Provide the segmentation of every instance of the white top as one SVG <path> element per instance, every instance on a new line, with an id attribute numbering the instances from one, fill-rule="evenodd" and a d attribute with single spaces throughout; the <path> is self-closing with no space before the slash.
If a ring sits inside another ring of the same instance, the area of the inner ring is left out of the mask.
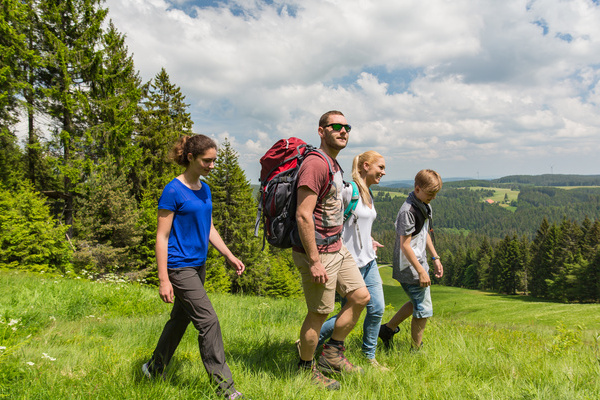
<path id="1" fill-rule="evenodd" d="M 372 225 L 377 215 L 375 208 L 370 208 L 364 204 L 360 195 L 354 211 L 344 223 L 344 229 L 342 235 L 342 241 L 352 255 L 359 268 L 364 266 L 376 258 L 376 254 L 372 242 L 371 235 Z M 343 189 L 344 210 L 350 202 L 352 192 L 352 187 L 349 185 Z"/>

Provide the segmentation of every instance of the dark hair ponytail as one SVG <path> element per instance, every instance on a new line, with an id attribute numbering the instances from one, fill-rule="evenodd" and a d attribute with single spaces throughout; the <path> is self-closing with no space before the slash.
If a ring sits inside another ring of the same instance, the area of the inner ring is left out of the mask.
<path id="1" fill-rule="evenodd" d="M 192 154 L 192 157 L 195 158 L 203 154 L 208 150 L 217 148 L 216 142 L 208 136 L 199 134 L 189 136 L 185 135 L 180 137 L 171 150 L 170 158 L 179 165 L 186 167 L 189 165 L 188 154 Z"/>

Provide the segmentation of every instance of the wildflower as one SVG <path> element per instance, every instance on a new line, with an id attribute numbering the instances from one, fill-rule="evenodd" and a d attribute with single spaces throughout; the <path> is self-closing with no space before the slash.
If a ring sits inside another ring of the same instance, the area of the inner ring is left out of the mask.
<path id="1" fill-rule="evenodd" d="M 8 326 L 12 326 L 17 324 L 21 321 L 18 319 L 11 319 L 9 323 L 8 322 Z"/>
<path id="2" fill-rule="evenodd" d="M 28 361 L 30 362 L 25 363 L 30 366 L 34 366 L 35 364 L 35 363 Z"/>
<path id="3" fill-rule="evenodd" d="M 2 351 L 6 350 L 6 346 L 0 346 L 0 351 Z"/>
<path id="4" fill-rule="evenodd" d="M 56 321 L 56 318 L 53 316 L 48 317 L 51 319 L 49 320 Z"/>
<path id="5" fill-rule="evenodd" d="M 46 353 L 41 353 L 43 354 L 42 357 L 43 358 L 49 359 L 50 361 L 54 361 L 57 359 L 50 356 Z"/>

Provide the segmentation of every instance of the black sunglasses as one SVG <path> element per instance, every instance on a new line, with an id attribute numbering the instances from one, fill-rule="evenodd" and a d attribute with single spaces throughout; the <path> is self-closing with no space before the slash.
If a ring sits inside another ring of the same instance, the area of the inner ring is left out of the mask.
<path id="1" fill-rule="evenodd" d="M 323 127 L 330 127 L 335 131 L 341 131 L 342 128 L 345 128 L 346 132 L 350 132 L 352 128 L 351 129 L 351 125 L 345 124 L 336 123 L 332 123 L 325 126 Z"/>

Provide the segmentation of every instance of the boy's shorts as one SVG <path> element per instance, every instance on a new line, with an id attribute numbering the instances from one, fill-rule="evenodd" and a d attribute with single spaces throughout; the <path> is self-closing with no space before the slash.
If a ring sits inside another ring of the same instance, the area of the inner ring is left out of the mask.
<path id="1" fill-rule="evenodd" d="M 319 254 L 322 263 L 328 276 L 328 281 L 324 284 L 318 284 L 313 282 L 310 272 L 308 258 L 306 254 L 295 251 L 292 252 L 293 260 L 301 275 L 303 288 L 308 310 L 320 314 L 328 314 L 334 311 L 336 290 L 343 297 L 355 290 L 365 286 L 363 278 L 352 256 L 344 245 L 338 252 Z"/>
<path id="2" fill-rule="evenodd" d="M 433 316 L 433 310 L 431 297 L 430 292 L 430 287 L 422 287 L 418 284 L 401 283 L 402 287 L 408 296 L 410 300 L 413 305 L 413 318 L 428 318 Z"/>

